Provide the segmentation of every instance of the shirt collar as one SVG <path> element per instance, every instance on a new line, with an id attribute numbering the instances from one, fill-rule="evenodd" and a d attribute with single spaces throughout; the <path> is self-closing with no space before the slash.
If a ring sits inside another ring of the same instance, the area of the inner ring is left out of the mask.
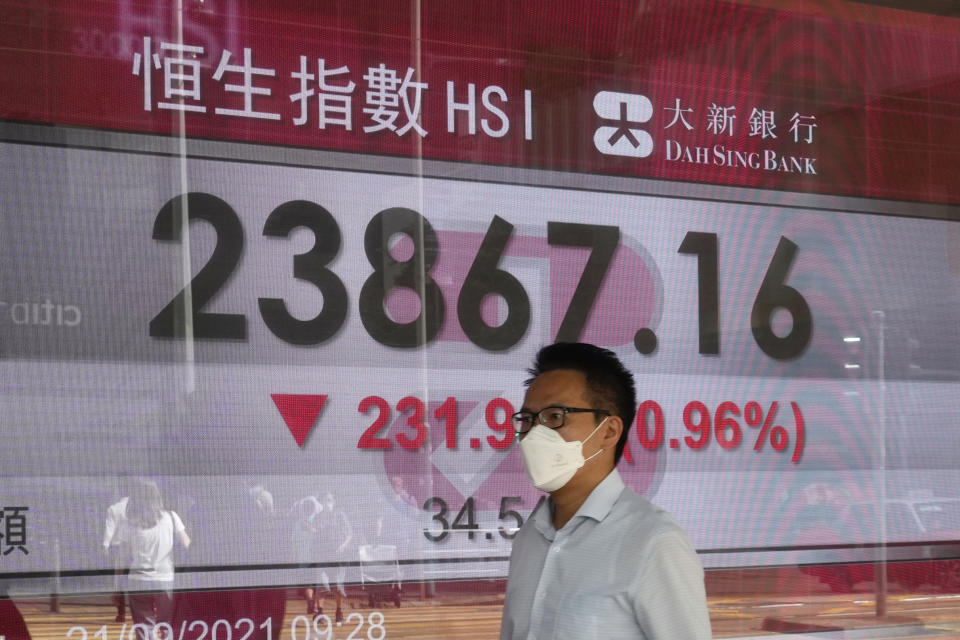
<path id="1" fill-rule="evenodd" d="M 597 485 L 577 512 L 574 517 L 589 517 L 599 521 L 603 520 L 608 514 L 619 497 L 625 485 L 618 471 L 614 468 L 603 481 Z"/>
<path id="2" fill-rule="evenodd" d="M 575 520 L 580 517 L 588 517 L 601 522 L 609 513 L 625 487 L 624 481 L 615 467 L 592 491 L 571 520 Z M 557 532 L 552 523 L 552 498 L 548 498 L 534 515 L 534 525 L 543 536 L 552 542 Z"/>

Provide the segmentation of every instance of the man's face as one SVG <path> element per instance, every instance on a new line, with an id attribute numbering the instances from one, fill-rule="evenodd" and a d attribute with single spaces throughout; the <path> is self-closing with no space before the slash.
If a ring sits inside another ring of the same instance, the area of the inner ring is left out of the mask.
<path id="1" fill-rule="evenodd" d="M 567 369 L 560 369 L 546 372 L 537 377 L 531 384 L 526 393 L 522 409 L 526 411 L 537 412 L 547 407 L 554 406 L 577 408 L 594 408 L 588 395 L 585 377 L 581 372 Z M 583 413 L 568 413 L 565 417 L 564 425 L 555 431 L 568 441 L 585 440 L 596 427 L 598 414 L 585 412 Z M 596 444 L 586 443 L 583 455 L 588 455 L 596 449 Z"/>

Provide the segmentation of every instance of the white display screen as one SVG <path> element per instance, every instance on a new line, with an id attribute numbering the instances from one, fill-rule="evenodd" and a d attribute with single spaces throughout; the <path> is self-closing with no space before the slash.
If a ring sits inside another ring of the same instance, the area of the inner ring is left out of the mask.
<path id="1" fill-rule="evenodd" d="M 956 19 L 840 1 L 827 12 L 756 2 L 626 3 L 616 11 L 537 3 L 505 11 L 512 27 L 493 31 L 485 18 L 438 7 L 377 5 L 257 8 L 234 2 L 135 3 L 86 1 L 42 10 L 3 1 L 0 104 L 0 403 L 0 596 L 103 598 L 120 590 L 109 520 L 140 479 L 152 481 L 192 541 L 174 554 L 177 593 L 289 593 L 334 579 L 363 594 L 378 570 L 418 589 L 426 602 L 438 584 L 493 598 L 485 623 L 494 635 L 513 536 L 544 496 L 526 478 L 509 416 L 521 407 L 527 370 L 539 347 L 558 341 L 588 341 L 612 350 L 636 377 L 639 409 L 618 468 L 628 486 L 673 514 L 697 549 L 715 603 L 710 577 L 799 567 L 833 589 L 880 580 L 863 568 L 890 562 L 956 565 L 960 506 L 960 257 Z M 327 633 L 281 611 L 269 618 L 216 613 L 231 634 L 284 628 L 284 640 Z M 199 595 L 169 625 L 177 640 L 201 640 Z M 363 633 L 397 633 L 376 607 L 359 615 Z M 910 585 L 953 582 L 891 569 L 891 580 Z M 330 535 L 313 535 L 327 503 L 338 513 Z M 84 640 L 102 627 L 72 621 L 63 635 Z"/>

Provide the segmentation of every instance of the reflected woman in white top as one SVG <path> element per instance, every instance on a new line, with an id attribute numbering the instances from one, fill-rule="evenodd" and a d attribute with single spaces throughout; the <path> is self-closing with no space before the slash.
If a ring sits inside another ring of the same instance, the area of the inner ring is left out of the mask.
<path id="1" fill-rule="evenodd" d="M 158 624 L 171 622 L 174 607 L 172 590 L 174 577 L 173 550 L 177 539 L 185 549 L 191 544 L 181 518 L 173 511 L 164 509 L 159 490 L 155 482 L 140 479 L 132 485 L 120 536 L 129 561 L 128 587 L 130 606 L 138 639 L 145 640 L 153 636 L 152 631 Z"/>

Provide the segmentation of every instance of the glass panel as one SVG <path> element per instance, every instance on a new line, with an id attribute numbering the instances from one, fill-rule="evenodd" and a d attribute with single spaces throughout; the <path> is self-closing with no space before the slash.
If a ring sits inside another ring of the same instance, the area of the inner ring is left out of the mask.
<path id="1" fill-rule="evenodd" d="M 232 0 L 0 2 L 0 416 L 0 640 L 255 640 L 497 638 L 518 531 L 538 532 L 556 553 L 577 525 L 605 521 L 588 507 L 554 538 L 556 504 L 531 484 L 510 416 L 525 404 L 530 365 L 543 344 L 584 341 L 610 349 L 636 378 L 638 409 L 607 425 L 630 423 L 616 470 L 626 488 L 670 513 L 704 568 L 707 605 L 714 637 L 950 637 L 960 631 L 960 133 L 960 13 L 948 3 L 730 0 L 395 2 L 260 3 Z M 547 577 L 537 632 L 577 638 L 656 635 L 645 621 L 651 582 L 638 579 L 660 555 L 635 560 L 649 539 L 630 531 L 623 545 L 594 545 Z M 574 486 L 608 458 L 584 432 L 581 446 L 569 448 Z M 580 398 L 549 397 L 532 407 L 610 403 L 592 376 Z M 599 414 L 569 413 L 561 437 L 598 422 Z M 662 580 L 672 613 L 697 600 Z M 513 596 L 533 603 L 539 579 Z"/>

